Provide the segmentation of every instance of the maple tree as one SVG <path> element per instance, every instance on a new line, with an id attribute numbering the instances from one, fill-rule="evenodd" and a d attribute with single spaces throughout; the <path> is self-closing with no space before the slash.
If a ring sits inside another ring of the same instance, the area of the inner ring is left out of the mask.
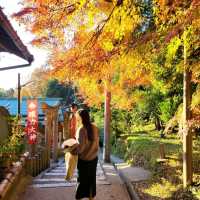
<path id="1" fill-rule="evenodd" d="M 136 86 L 140 84 L 148 84 L 147 77 L 147 72 L 141 67 L 141 63 L 137 67 L 138 62 L 136 62 L 136 66 L 130 65 L 124 62 L 125 61 L 121 56 L 118 47 L 113 49 L 109 52 L 102 48 L 98 41 L 89 48 L 86 48 L 84 41 L 87 40 L 83 38 L 83 31 L 80 35 L 75 36 L 75 45 L 70 49 L 63 52 L 56 52 L 52 59 L 50 63 L 54 68 L 53 75 L 57 77 L 61 80 L 75 81 L 77 86 L 79 87 L 79 91 L 84 98 L 86 99 L 86 103 L 90 105 L 101 105 L 104 99 L 106 100 L 105 105 L 108 104 L 107 108 L 108 110 L 110 106 L 111 94 L 112 96 L 112 100 L 111 102 L 112 106 L 125 109 L 130 108 L 133 102 L 134 98 L 131 98 L 131 92 L 129 95 L 129 87 Z M 109 127 L 108 125 L 110 122 L 108 120 L 104 127 Z M 107 116 L 106 112 L 104 116 Z M 132 75 L 135 73 L 135 76 Z"/>
<path id="2" fill-rule="evenodd" d="M 192 137 L 191 128 L 189 123 L 192 118 L 191 106 L 192 92 L 191 83 L 192 79 L 192 75 L 196 74 L 196 70 L 194 70 L 194 66 L 198 66 L 199 60 L 195 55 L 199 55 L 199 34 L 200 26 L 199 28 L 200 12 L 200 2 L 196 0 L 174 1 L 161 1 L 157 0 L 159 1 L 155 1 L 156 6 L 155 7 L 155 23 L 158 28 L 157 32 L 160 38 L 160 42 L 163 42 L 165 47 L 167 48 L 165 60 L 165 65 L 169 67 L 172 63 L 176 63 L 177 69 L 183 72 L 183 114 L 182 118 L 183 134 L 183 183 L 184 187 L 192 183 L 192 177 L 193 173 L 192 166 Z"/>
<path id="3" fill-rule="evenodd" d="M 28 29 L 36 35 L 33 44 L 38 45 L 45 45 L 48 49 L 52 49 L 51 61 L 50 62 L 54 69 L 54 76 L 58 77 L 63 80 L 69 80 L 73 79 L 80 88 L 80 90 L 89 103 L 95 103 L 95 99 L 99 105 L 102 99 L 101 95 L 105 92 L 105 104 L 108 111 L 105 115 L 105 117 L 109 115 L 109 110 L 111 98 L 111 93 L 113 97 L 112 102 L 114 99 L 113 105 L 125 108 L 131 106 L 131 98 L 128 98 L 128 86 L 134 83 L 138 84 L 139 81 L 138 77 L 145 74 L 141 66 L 136 65 L 135 70 L 132 70 L 134 63 L 127 64 L 126 59 L 126 55 L 124 60 L 119 56 L 124 44 L 127 44 L 132 37 L 133 32 L 143 25 L 138 4 L 129 0 L 108 2 L 104 1 L 82 1 L 74 2 L 62 0 L 58 1 L 50 0 L 43 1 L 37 0 L 24 0 L 24 9 L 16 15 L 21 21 L 26 23 Z M 74 40 L 69 46 L 66 37 L 70 33 L 70 29 L 76 31 L 71 31 L 76 35 Z M 108 116 L 108 120 L 105 119 L 105 127 L 109 128 L 110 120 Z M 135 72 L 137 76 L 132 76 Z M 99 95 L 96 93 L 98 88 Z"/>
<path id="4" fill-rule="evenodd" d="M 154 22 L 157 30 L 151 30 L 152 35 L 148 33 L 142 34 L 146 31 L 139 31 L 144 27 L 145 19 L 144 15 L 142 15 L 141 10 L 144 6 L 144 1 L 138 1 L 134 2 L 130 1 L 100 1 L 96 2 L 86 1 L 74 2 L 61 0 L 59 1 L 52 0 L 40 1 L 28 1 L 24 0 L 24 9 L 16 15 L 21 21 L 25 22 L 27 26 L 37 37 L 33 40 L 33 44 L 52 48 L 52 57 L 58 57 L 57 53 L 64 53 L 60 56 L 68 55 L 64 54 L 70 47 L 77 46 L 78 40 L 85 43 L 82 48 L 78 50 L 73 48 L 77 52 L 75 58 L 81 57 L 80 51 L 84 48 L 91 50 L 90 47 L 98 41 L 98 48 L 101 48 L 110 54 L 117 47 L 120 53 L 129 48 L 131 53 L 125 56 L 120 56 L 121 65 L 127 67 L 125 78 L 129 72 L 132 71 L 133 66 L 139 63 L 137 56 L 139 55 L 141 61 L 140 65 L 145 65 L 143 58 L 149 56 L 148 65 L 150 66 L 152 55 L 151 55 L 155 48 L 160 47 L 155 53 L 156 55 L 163 45 L 169 44 L 167 48 L 167 61 L 172 60 L 181 43 L 181 37 L 178 38 L 183 31 L 184 26 L 192 21 L 192 24 L 198 28 L 198 15 L 197 11 L 198 5 L 198 1 L 162 1 L 156 0 L 152 2 L 153 12 Z M 67 44 L 69 38 L 69 34 L 79 34 L 76 42 L 72 41 L 70 45 Z M 79 33 L 85 31 L 87 36 L 84 39 Z M 82 68 L 88 67 L 83 65 L 78 70 L 84 75 Z M 114 56 L 107 55 L 107 59 L 111 63 L 110 58 Z M 117 72 L 116 65 L 113 71 Z M 135 72 L 128 74 L 134 76 Z M 142 37 L 137 37 L 141 32 Z M 198 43 L 193 42 L 198 48 Z M 99 77 L 100 70 L 96 73 Z M 101 61 L 101 57 L 95 59 Z M 148 54 L 149 49 L 153 50 Z M 111 67 L 109 73 L 112 73 Z M 141 56 L 142 53 L 147 55 Z M 130 58 L 135 56 L 136 59 Z M 147 14 L 146 18 L 150 17 Z M 144 42 L 149 41 L 149 44 Z M 75 64 L 73 62 L 73 69 Z M 103 70 L 106 69 L 104 65 Z M 65 70 L 67 75 L 67 68 Z M 78 71 L 77 69 L 72 72 Z M 83 60 L 79 62 L 85 62 Z M 123 81 L 127 83 L 129 81 Z"/>

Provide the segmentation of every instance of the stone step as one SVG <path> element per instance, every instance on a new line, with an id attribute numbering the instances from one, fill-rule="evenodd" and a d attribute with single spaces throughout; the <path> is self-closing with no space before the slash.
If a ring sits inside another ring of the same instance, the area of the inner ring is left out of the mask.
<path id="1" fill-rule="evenodd" d="M 62 168 L 54 168 L 50 170 L 47 171 L 47 173 L 50 172 L 66 172 L 66 167 Z M 103 172 L 102 168 L 98 167 L 100 168 L 97 168 L 97 172 L 99 172 L 103 173 Z M 75 171 L 77 171 L 76 168 Z"/>
<path id="2" fill-rule="evenodd" d="M 76 185 L 76 182 L 68 182 L 64 183 L 53 183 L 39 184 L 35 184 L 31 185 L 31 187 L 38 188 L 49 188 L 64 187 L 71 187 Z"/>
<path id="3" fill-rule="evenodd" d="M 52 182 L 66 182 L 66 179 L 65 181 L 64 177 L 60 178 L 38 178 L 33 180 L 33 184 L 39 183 Z M 106 181 L 106 178 L 104 177 L 97 177 L 97 181 Z M 69 181 L 72 182 L 76 182 L 77 178 L 75 177 L 74 177 Z"/>
<path id="4" fill-rule="evenodd" d="M 65 164 L 61 164 L 54 167 L 54 169 L 57 168 L 66 168 L 66 164 L 64 163 Z M 97 168 L 101 168 L 101 164 L 99 164 L 98 163 Z"/>
<path id="5" fill-rule="evenodd" d="M 44 175 L 50 175 L 54 176 L 57 175 L 61 175 L 65 176 L 66 174 L 66 172 L 64 171 L 55 171 L 51 170 L 51 171 L 45 173 Z M 103 171 L 99 171 L 99 169 L 96 174 L 98 176 L 103 176 L 104 175 Z M 77 172 L 76 170 L 74 174 L 77 174 Z"/>
<path id="6" fill-rule="evenodd" d="M 50 176 L 65 176 L 67 174 L 64 172 L 51 172 L 53 171 L 45 173 L 45 175 Z"/>
<path id="7" fill-rule="evenodd" d="M 56 167 L 51 169 L 50 171 L 53 170 L 61 170 L 65 171 L 66 170 L 66 166 L 62 167 Z M 99 165 L 99 167 L 97 167 L 97 171 L 100 170 L 102 171 L 102 169 Z"/>
<path id="8" fill-rule="evenodd" d="M 66 175 L 67 174 L 63 175 L 56 175 L 58 174 L 52 175 L 46 175 L 46 174 L 42 176 L 42 179 L 53 179 L 57 178 L 64 179 L 64 178 Z M 105 179 L 107 178 L 103 175 L 99 176 L 96 176 L 96 179 Z M 73 177 L 77 178 L 77 175 L 75 174 L 74 173 Z"/>
<path id="9" fill-rule="evenodd" d="M 42 177 L 34 179 L 32 184 L 31 187 L 41 188 L 66 187 L 71 187 L 76 185 L 77 183 L 77 170 L 75 170 L 73 178 L 69 181 L 67 181 L 63 178 L 66 176 L 66 166 L 64 162 L 64 161 L 56 164 L 50 169 L 43 174 Z M 106 181 L 106 178 L 103 171 L 101 166 L 99 162 L 97 168 L 97 174 L 96 181 L 97 179 L 97 184 L 110 184 L 110 183 Z"/>
<path id="10" fill-rule="evenodd" d="M 47 172 L 52 172 L 55 173 L 53 172 L 60 173 L 61 172 L 62 173 L 67 171 L 64 169 L 53 169 Z"/>
<path id="11" fill-rule="evenodd" d="M 39 183 L 33 184 L 29 187 L 40 188 L 49 188 L 64 187 L 71 187 L 77 185 L 77 182 L 62 182 L 54 183 L 56 182 L 51 182 L 49 183 Z M 106 181 L 99 181 L 97 180 L 96 184 L 99 185 L 110 185 L 110 183 Z"/>
<path id="12" fill-rule="evenodd" d="M 33 181 L 33 185 L 36 184 L 45 184 L 58 183 L 62 183 L 71 182 L 69 183 L 73 182 L 77 182 L 77 180 L 78 179 L 74 178 L 69 181 L 64 180 L 66 179 L 57 178 L 55 179 L 37 179 Z"/>
<path id="13" fill-rule="evenodd" d="M 64 176 L 62 175 L 43 175 L 42 178 L 47 179 L 55 179 L 59 178 L 60 179 L 64 179 L 64 178 L 66 174 Z"/>

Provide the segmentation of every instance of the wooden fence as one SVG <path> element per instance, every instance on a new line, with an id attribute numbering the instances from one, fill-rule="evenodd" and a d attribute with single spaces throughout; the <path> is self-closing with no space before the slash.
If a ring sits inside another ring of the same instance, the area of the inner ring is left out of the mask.
<path id="1" fill-rule="evenodd" d="M 8 171 L 5 175 L 3 180 L 0 183 L 0 200 L 12 200 L 14 195 L 21 180 L 22 179 L 28 174 L 34 177 L 41 173 L 44 170 L 50 167 L 50 154 L 49 149 L 45 148 L 33 156 L 32 156 L 28 153 L 23 154 L 20 158 L 18 162 L 14 163 L 14 164 Z"/>
<path id="2" fill-rule="evenodd" d="M 26 170 L 27 173 L 34 177 L 41 173 L 44 170 L 50 167 L 50 154 L 48 149 L 43 149 L 42 151 L 32 156 L 30 156 L 27 158 L 25 166 Z"/>

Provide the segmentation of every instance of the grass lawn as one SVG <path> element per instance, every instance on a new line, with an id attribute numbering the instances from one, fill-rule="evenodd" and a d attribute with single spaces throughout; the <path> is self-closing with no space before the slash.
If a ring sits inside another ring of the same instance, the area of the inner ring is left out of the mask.
<path id="1" fill-rule="evenodd" d="M 150 200 L 148 199 L 158 200 L 162 199 L 169 200 L 185 200 L 200 199 L 200 139 L 194 139 L 193 158 L 194 177 L 193 178 L 195 185 L 190 187 L 186 189 L 183 189 L 182 184 L 182 143 L 176 134 L 167 135 L 165 139 L 161 139 L 158 131 L 155 131 L 153 125 L 148 125 L 141 127 L 135 127 L 131 135 L 124 135 L 117 139 L 113 146 L 113 152 L 130 163 L 135 166 L 141 166 L 151 171 L 152 172 L 152 176 L 151 180 L 134 183 L 133 186 L 139 195 L 142 200 Z M 160 162 L 160 153 L 159 148 L 160 144 L 164 144 L 166 159 L 164 162 Z"/>

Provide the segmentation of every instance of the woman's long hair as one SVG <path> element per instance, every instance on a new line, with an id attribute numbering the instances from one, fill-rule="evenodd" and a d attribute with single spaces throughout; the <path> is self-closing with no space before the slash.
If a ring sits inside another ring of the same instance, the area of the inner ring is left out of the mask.
<path id="1" fill-rule="evenodd" d="M 82 123 L 84 128 L 86 128 L 88 137 L 88 140 L 92 141 L 93 139 L 93 132 L 92 125 L 90 121 L 90 119 L 89 112 L 86 110 L 82 109 L 78 111 L 80 118 L 81 116 Z"/>

